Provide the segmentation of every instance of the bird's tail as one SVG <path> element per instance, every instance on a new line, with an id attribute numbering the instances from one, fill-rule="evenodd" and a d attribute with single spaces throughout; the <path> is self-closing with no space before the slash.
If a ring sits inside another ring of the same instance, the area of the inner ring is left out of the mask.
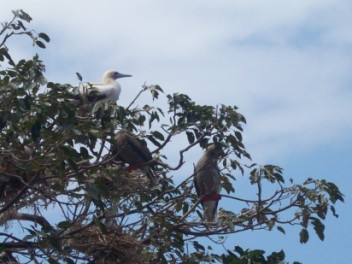
<path id="1" fill-rule="evenodd" d="M 206 201 L 202 202 L 204 213 L 204 220 L 207 222 L 215 222 L 216 216 L 217 211 L 218 201 L 214 201 L 210 200 L 208 201 Z"/>

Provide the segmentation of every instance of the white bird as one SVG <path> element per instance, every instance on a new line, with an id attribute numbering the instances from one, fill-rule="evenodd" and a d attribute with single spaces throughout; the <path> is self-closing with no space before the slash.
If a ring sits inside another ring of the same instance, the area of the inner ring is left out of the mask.
<path id="1" fill-rule="evenodd" d="M 213 144 L 208 146 L 205 152 L 197 163 L 195 167 L 194 178 L 194 182 L 198 196 L 199 196 L 203 207 L 204 213 L 204 217 L 207 222 L 214 222 L 215 220 L 217 210 L 218 202 L 221 198 L 220 193 L 220 172 L 217 163 L 219 158 L 222 154 L 222 151 L 218 149 L 216 145 Z"/>
<path id="2" fill-rule="evenodd" d="M 82 83 L 78 88 L 79 95 L 83 95 L 87 96 L 88 101 L 92 102 L 101 100 L 108 101 L 112 103 L 116 103 L 119 98 L 121 92 L 121 88 L 120 84 L 115 80 L 119 78 L 130 77 L 133 75 L 119 73 L 114 70 L 109 70 L 104 73 L 102 80 L 102 83 Z M 91 91 L 96 91 L 96 93 L 91 93 Z"/>

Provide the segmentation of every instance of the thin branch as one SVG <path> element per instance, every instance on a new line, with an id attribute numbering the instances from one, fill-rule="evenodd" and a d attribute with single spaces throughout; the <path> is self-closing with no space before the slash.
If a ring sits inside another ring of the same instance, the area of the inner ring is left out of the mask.
<path id="1" fill-rule="evenodd" d="M 34 222 L 40 225 L 44 228 L 48 229 L 52 229 L 52 227 L 50 223 L 43 217 L 41 216 L 28 214 L 22 213 L 17 213 L 17 212 L 13 215 L 13 219 L 8 219 L 11 220 L 21 220 Z"/>
<path id="2" fill-rule="evenodd" d="M 182 216 L 179 220 L 180 222 L 184 220 L 191 212 L 195 210 L 195 209 L 201 201 L 201 199 L 198 199 L 196 203 L 191 207 L 187 213 Z"/>
<path id="3" fill-rule="evenodd" d="M 127 107 L 126 110 L 130 110 L 129 109 L 135 102 L 143 92 L 144 92 L 149 88 L 145 85 L 147 84 L 143 84 L 142 86 L 143 90 L 142 88 L 137 95 Z"/>

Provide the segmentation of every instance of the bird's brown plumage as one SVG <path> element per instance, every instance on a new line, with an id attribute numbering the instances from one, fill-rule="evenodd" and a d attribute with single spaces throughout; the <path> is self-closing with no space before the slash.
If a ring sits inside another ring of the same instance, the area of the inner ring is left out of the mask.
<path id="1" fill-rule="evenodd" d="M 118 160 L 122 161 L 129 164 L 130 168 L 135 169 L 139 169 L 144 172 L 151 181 L 155 181 L 156 179 L 153 169 L 154 165 L 153 162 L 153 158 L 149 150 L 145 141 L 140 139 L 136 136 L 125 130 L 121 130 L 115 137 L 115 142 L 112 151 Z"/>
<path id="2" fill-rule="evenodd" d="M 204 212 L 204 217 L 207 222 L 214 222 L 215 220 L 218 203 L 221 197 L 219 194 L 220 184 L 220 174 L 217 162 L 221 155 L 221 151 L 217 147 L 217 146 L 213 144 L 208 146 L 208 147 L 200 159 L 197 163 L 195 167 L 194 178 L 194 182 L 198 196 L 200 197 Z"/>

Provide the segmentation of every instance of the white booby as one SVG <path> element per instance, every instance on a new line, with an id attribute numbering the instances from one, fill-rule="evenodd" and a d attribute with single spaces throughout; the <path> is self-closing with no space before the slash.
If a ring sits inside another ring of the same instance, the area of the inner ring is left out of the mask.
<path id="1" fill-rule="evenodd" d="M 194 178 L 194 182 L 198 196 L 200 197 L 201 203 L 203 207 L 204 213 L 204 217 L 206 222 L 214 222 L 215 220 L 217 210 L 218 202 L 221 198 L 220 193 L 220 172 L 217 164 L 219 157 L 222 155 L 222 151 L 219 150 L 216 145 L 213 144 L 208 146 L 205 152 L 197 163 L 195 167 Z"/>
<path id="2" fill-rule="evenodd" d="M 112 154 L 116 156 L 117 160 L 119 160 L 129 164 L 129 169 L 131 170 L 140 169 L 153 183 L 157 179 L 152 168 L 156 165 L 151 162 L 153 158 L 150 151 L 147 146 L 147 143 L 136 136 L 125 130 L 121 130 L 115 137 L 115 141 L 112 147 Z"/>
<path id="3" fill-rule="evenodd" d="M 102 80 L 102 83 L 82 83 L 78 88 L 79 95 L 83 95 L 87 96 L 88 101 L 93 102 L 101 100 L 105 100 L 115 104 L 118 99 L 121 92 L 121 88 L 120 84 L 115 80 L 119 78 L 129 77 L 133 76 L 132 75 L 120 73 L 114 70 L 109 70 L 104 73 Z M 90 92 L 95 90 L 98 92 L 95 94 Z"/>

